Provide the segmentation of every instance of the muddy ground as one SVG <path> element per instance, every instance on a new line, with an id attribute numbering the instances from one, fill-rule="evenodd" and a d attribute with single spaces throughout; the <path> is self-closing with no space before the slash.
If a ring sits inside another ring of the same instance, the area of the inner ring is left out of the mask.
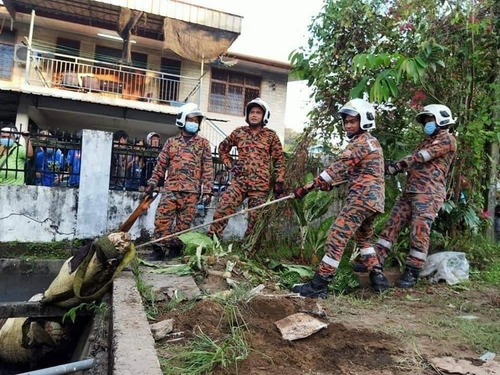
<path id="1" fill-rule="evenodd" d="M 383 296 L 377 296 L 365 287 L 360 287 L 348 296 L 331 296 L 326 300 L 319 300 L 326 313 L 328 327 L 307 338 L 291 342 L 283 339 L 274 322 L 311 306 L 310 302 L 301 298 L 258 296 L 247 302 L 239 302 L 239 309 L 247 326 L 245 337 L 250 348 L 248 357 L 230 368 L 215 367 L 212 374 L 247 374 L 252 375 L 287 374 L 442 374 L 428 361 L 432 358 L 449 356 L 465 359 L 476 359 L 487 351 L 500 353 L 500 294 L 498 288 L 472 284 L 462 290 L 450 287 L 445 284 L 425 285 L 413 290 L 393 289 Z M 158 342 L 159 357 L 168 357 L 173 347 L 192 338 L 194 333 L 203 332 L 215 341 L 227 335 L 230 331 L 223 305 L 212 299 L 205 299 L 193 305 L 179 306 L 174 310 L 164 314 L 157 319 L 174 318 L 174 332 L 184 331 L 185 340 L 171 343 Z M 478 339 L 478 331 L 491 338 Z M 490 347 L 485 347 L 484 342 L 488 342 Z M 263 294 L 270 293 L 264 289 Z"/>

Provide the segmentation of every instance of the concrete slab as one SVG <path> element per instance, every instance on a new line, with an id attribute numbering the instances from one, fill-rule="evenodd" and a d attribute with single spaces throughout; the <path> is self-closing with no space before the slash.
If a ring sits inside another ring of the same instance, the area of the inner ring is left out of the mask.
<path id="1" fill-rule="evenodd" d="M 161 375 L 162 373 L 156 351 L 155 345 L 143 307 L 140 295 L 136 287 L 135 281 L 132 272 L 128 271 L 124 271 L 113 281 L 113 309 L 112 313 L 113 329 L 113 354 L 114 358 L 113 371 L 113 375 Z"/>
<path id="2" fill-rule="evenodd" d="M 161 299 L 162 296 L 167 296 L 170 300 L 174 295 L 176 290 L 181 293 L 183 298 L 190 300 L 195 299 L 201 296 L 201 292 L 194 280 L 192 276 L 180 276 L 169 274 L 165 274 L 149 273 L 146 267 L 141 269 L 141 278 L 145 284 L 151 286 L 156 295 Z"/>

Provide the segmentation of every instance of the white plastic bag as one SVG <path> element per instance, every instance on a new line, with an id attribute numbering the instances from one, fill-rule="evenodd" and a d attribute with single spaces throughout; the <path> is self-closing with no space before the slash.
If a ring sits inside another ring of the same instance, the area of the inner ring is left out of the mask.
<path id="1" fill-rule="evenodd" d="M 450 285 L 454 285 L 469 278 L 469 264 L 464 253 L 460 252 L 446 251 L 430 255 L 427 259 L 423 269 L 420 273 L 421 277 L 429 276 L 435 272 L 435 274 L 430 278 L 430 282 L 436 283 L 440 280 L 445 280 Z"/>

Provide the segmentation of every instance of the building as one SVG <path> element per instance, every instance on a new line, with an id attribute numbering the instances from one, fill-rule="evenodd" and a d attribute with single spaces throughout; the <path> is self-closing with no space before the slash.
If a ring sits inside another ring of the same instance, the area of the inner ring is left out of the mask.
<path id="1" fill-rule="evenodd" d="M 240 16 L 172 0 L 0 0 L 0 121 L 14 122 L 20 131 L 55 130 L 73 133 L 83 128 L 81 183 L 79 187 L 17 186 L 0 185 L 0 217 L 9 218 L 0 222 L 0 241 L 50 241 L 97 236 L 117 228 L 139 203 L 141 193 L 116 190 L 108 191 L 111 142 L 109 131 L 125 130 L 131 138 L 142 139 L 152 131 L 159 133 L 164 140 L 178 133 L 175 121 L 179 106 L 186 102 L 195 102 L 207 116 L 201 131 L 215 149 L 221 140 L 235 128 L 244 124 L 244 104 L 259 96 L 271 106 L 271 120 L 269 126 L 284 140 L 284 123 L 289 64 L 227 52 L 232 42 L 242 33 Z M 143 229 L 152 230 L 155 210 L 153 206 L 132 231 L 135 237 Z"/>
<path id="2" fill-rule="evenodd" d="M 26 130 L 30 122 L 40 129 L 60 129 L 66 131 L 75 131 L 81 129 L 126 130 L 132 138 L 143 138 L 151 131 L 158 132 L 165 138 L 176 134 L 175 117 L 179 106 L 188 101 L 198 103 L 209 120 L 202 131 L 215 147 L 224 136 L 243 123 L 244 104 L 255 97 L 261 97 L 270 104 L 272 115 L 269 126 L 284 140 L 284 121 L 289 64 L 238 54 L 228 54 L 227 49 L 240 34 L 242 17 L 177 1 L 153 0 L 3 0 L 3 8 L 0 4 L 0 104 L 0 121 L 14 121 L 19 129 Z"/>

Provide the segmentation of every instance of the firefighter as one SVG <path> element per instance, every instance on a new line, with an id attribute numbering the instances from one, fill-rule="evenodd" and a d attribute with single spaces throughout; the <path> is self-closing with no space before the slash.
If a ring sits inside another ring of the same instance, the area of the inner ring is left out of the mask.
<path id="1" fill-rule="evenodd" d="M 230 173 L 232 177 L 231 183 L 221 196 L 213 217 L 214 220 L 233 214 L 243 201 L 248 197 L 248 209 L 265 203 L 271 190 L 271 180 L 275 180 L 273 192 L 276 198 L 280 197 L 284 192 L 284 178 L 285 172 L 283 150 L 280 139 L 274 131 L 266 127 L 269 121 L 270 115 L 269 107 L 260 97 L 250 101 L 245 107 L 245 120 L 249 126 L 238 127 L 219 144 L 219 155 L 225 167 Z M 227 224 L 228 220 L 222 220 L 211 225 L 206 234 L 211 237 L 215 235 L 220 239 Z M 251 236 L 258 214 L 255 210 L 248 213 L 248 223 L 245 236 Z M 238 157 L 235 161 L 230 153 L 233 147 L 237 147 Z"/>
<path id="2" fill-rule="evenodd" d="M 456 123 L 448 106 L 437 104 L 432 104 L 424 107 L 422 112 L 417 115 L 415 121 L 421 125 L 426 136 L 413 153 L 396 162 L 390 163 L 387 167 L 387 174 L 394 175 L 403 172 L 407 172 L 407 178 L 404 191 L 395 204 L 375 247 L 378 256 L 381 263 L 386 259 L 397 236 L 404 227 L 411 225 L 410 244 L 409 254 L 406 259 L 406 267 L 396 286 L 402 288 L 410 288 L 414 287 L 427 257 L 431 227 L 446 197 L 446 177 L 456 153 L 456 139 L 449 131 L 449 126 Z"/>
<path id="3" fill-rule="evenodd" d="M 145 193 L 151 196 L 161 180 L 164 180 L 164 190 L 155 215 L 155 228 L 153 237 L 157 239 L 188 229 L 195 218 L 198 203 L 201 195 L 204 204 L 209 205 L 211 200 L 213 185 L 213 168 L 210 142 L 198 134 L 204 116 L 194 103 L 187 103 L 180 108 L 176 121 L 176 126 L 182 131 L 178 135 L 168 139 L 165 143 L 159 155 L 151 177 L 148 181 Z M 153 251 L 149 260 L 163 260 L 166 255 L 171 258 L 181 255 L 184 245 L 178 237 L 153 243 Z"/>
<path id="4" fill-rule="evenodd" d="M 368 270 L 371 286 L 376 293 L 381 293 L 389 287 L 389 283 L 384 274 L 372 245 L 373 223 L 378 214 L 384 211 L 385 190 L 384 173 L 384 160 L 382 148 L 377 139 L 369 132 L 375 128 L 375 110 L 372 104 L 362 99 L 353 99 L 344 105 L 339 111 L 342 120 L 343 128 L 350 142 L 339 158 L 335 161 L 311 182 L 294 190 L 295 199 L 300 199 L 314 189 L 326 191 L 332 190 L 332 186 L 342 181 L 347 180 L 349 192 L 344 206 L 333 224 L 325 245 L 325 253 L 312 280 L 304 284 L 295 285 L 291 290 L 305 297 L 318 298 L 327 298 L 327 284 L 332 280 L 341 260 L 342 255 L 349 239 L 354 235 L 357 244 L 363 257 L 363 263 Z"/>

